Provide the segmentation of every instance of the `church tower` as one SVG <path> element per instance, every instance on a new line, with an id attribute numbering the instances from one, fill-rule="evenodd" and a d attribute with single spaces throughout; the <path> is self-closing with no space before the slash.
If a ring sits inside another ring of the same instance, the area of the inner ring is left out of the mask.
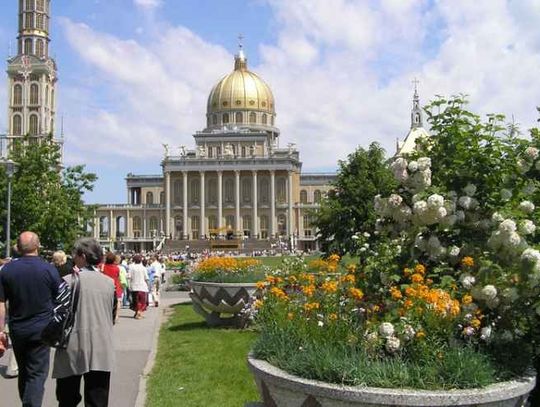
<path id="1" fill-rule="evenodd" d="M 411 112 L 411 125 L 408 133 L 402 143 L 397 139 L 396 146 L 396 151 L 395 156 L 399 156 L 411 153 L 417 148 L 416 142 L 420 139 L 430 137 L 429 133 L 423 126 L 423 113 L 418 92 L 418 84 L 419 82 L 416 78 L 413 82 L 414 86 L 413 104 Z"/>
<path id="2" fill-rule="evenodd" d="M 411 129 L 419 128 L 423 128 L 423 116 L 419 98 L 417 86 L 419 82 L 416 78 L 413 82 L 414 86 L 413 107 L 411 113 Z"/>
<path id="3" fill-rule="evenodd" d="M 50 4 L 51 0 L 19 0 L 18 29 L 18 40 L 17 55 L 8 59 L 7 69 L 8 79 L 8 113 L 7 148 L 10 148 L 13 141 L 25 135 L 29 135 L 32 141 L 37 141 L 50 134 L 55 134 L 55 102 L 57 75 L 57 69 L 55 61 L 49 56 L 49 48 Z"/>

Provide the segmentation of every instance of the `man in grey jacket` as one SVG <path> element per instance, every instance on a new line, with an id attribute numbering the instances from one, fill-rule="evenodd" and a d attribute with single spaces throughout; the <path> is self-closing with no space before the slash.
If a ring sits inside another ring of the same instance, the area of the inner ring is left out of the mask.
<path id="1" fill-rule="evenodd" d="M 114 366 L 113 327 L 117 310 L 117 301 L 114 283 L 112 279 L 101 273 L 97 266 L 102 262 L 102 251 L 97 241 L 91 238 L 80 238 L 75 244 L 73 250 L 73 258 L 75 265 L 79 268 L 80 288 L 80 293 L 73 330 L 66 350 L 58 349 L 55 354 L 52 377 L 57 379 L 56 396 L 60 407 L 73 407 L 78 405 L 82 399 L 80 389 L 81 379 L 84 378 L 84 390 L 85 406 L 108 407 L 110 376 Z M 65 280 L 70 284 L 72 276 L 66 276 Z"/>

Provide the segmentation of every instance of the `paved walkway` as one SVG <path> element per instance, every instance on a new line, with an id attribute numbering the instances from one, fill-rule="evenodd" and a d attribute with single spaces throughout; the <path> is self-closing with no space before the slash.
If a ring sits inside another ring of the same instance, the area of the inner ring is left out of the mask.
<path id="1" fill-rule="evenodd" d="M 163 292 L 160 307 L 156 308 L 150 307 L 142 320 L 136 320 L 132 318 L 133 312 L 127 309 L 121 309 L 118 323 L 114 328 L 114 348 L 116 352 L 116 370 L 112 376 L 110 401 L 109 405 L 115 407 L 135 407 L 138 396 L 140 380 L 152 350 L 155 344 L 157 330 L 161 323 L 164 310 L 170 305 L 190 300 L 188 294 L 183 292 Z M 8 359 L 6 354 L 0 360 L 0 393 L 2 400 L 1 406 L 12 407 L 20 406 L 17 389 L 17 379 L 8 379 L 3 376 Z M 43 407 L 57 407 L 55 396 L 55 381 L 49 378 L 46 385 Z M 144 401 L 144 394 L 140 394 L 139 405 Z"/>

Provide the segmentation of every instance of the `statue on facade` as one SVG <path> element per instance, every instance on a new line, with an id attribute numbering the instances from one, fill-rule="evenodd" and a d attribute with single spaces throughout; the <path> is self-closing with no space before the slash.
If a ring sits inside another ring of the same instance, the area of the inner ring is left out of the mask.
<path id="1" fill-rule="evenodd" d="M 201 145 L 202 146 L 198 146 L 198 156 L 202 158 L 205 158 L 206 156 L 206 149 L 205 147 Z"/>
<path id="2" fill-rule="evenodd" d="M 182 158 L 183 157 L 186 155 L 186 146 L 182 145 L 179 148 L 179 154 Z"/>
<path id="3" fill-rule="evenodd" d="M 292 155 L 295 150 L 296 144 L 294 143 L 288 143 L 287 148 L 288 146 L 288 154 L 291 155 Z"/>
<path id="4" fill-rule="evenodd" d="M 164 158 L 169 157 L 169 145 L 164 143 L 162 143 L 162 145 L 164 149 Z"/>
<path id="5" fill-rule="evenodd" d="M 253 157 L 255 156 L 255 147 L 256 146 L 252 145 L 250 147 L 250 156 Z"/>
<path id="6" fill-rule="evenodd" d="M 230 158 L 234 157 L 234 153 L 232 145 L 229 143 L 227 143 L 224 148 L 224 156 L 228 158 Z"/>

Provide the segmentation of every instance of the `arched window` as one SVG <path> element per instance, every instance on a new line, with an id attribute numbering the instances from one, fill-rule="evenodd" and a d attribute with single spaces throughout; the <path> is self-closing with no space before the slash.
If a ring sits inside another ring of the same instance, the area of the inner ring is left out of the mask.
<path id="1" fill-rule="evenodd" d="M 55 104 L 55 92 L 54 88 L 51 92 L 51 109 L 54 110 Z"/>
<path id="2" fill-rule="evenodd" d="M 262 215 L 260 218 L 260 226 L 261 230 L 267 230 L 268 228 L 268 217 L 266 215 Z"/>
<path id="3" fill-rule="evenodd" d="M 26 13 L 25 16 L 25 28 L 28 29 L 34 29 L 34 15 L 31 13 Z"/>
<path id="4" fill-rule="evenodd" d="M 39 131 L 38 126 L 38 116 L 36 115 L 31 115 L 29 119 L 29 134 L 33 136 L 38 135 Z"/>
<path id="5" fill-rule="evenodd" d="M 250 231 L 251 229 L 251 216 L 249 215 L 244 215 L 242 218 L 243 225 L 243 229 L 246 231 Z"/>
<path id="6" fill-rule="evenodd" d="M 280 214 L 277 219 L 278 227 L 278 234 L 282 236 L 287 234 L 287 226 L 286 217 L 284 214 Z"/>
<path id="7" fill-rule="evenodd" d="M 247 147 L 243 146 L 241 148 L 241 155 L 242 157 L 246 157 L 246 148 Z"/>
<path id="8" fill-rule="evenodd" d="M 322 195 L 320 190 L 315 190 L 314 193 L 314 202 L 316 203 L 320 203 L 321 199 L 321 197 Z"/>
<path id="9" fill-rule="evenodd" d="M 199 204 L 200 200 L 200 183 L 199 179 L 194 179 L 191 181 L 190 188 L 191 192 L 190 196 L 192 204 Z"/>
<path id="10" fill-rule="evenodd" d="M 218 119 L 216 114 L 213 114 L 212 117 L 212 123 L 213 125 L 217 125 L 217 119 Z"/>
<path id="11" fill-rule="evenodd" d="M 44 44 L 43 40 L 37 40 L 36 45 L 36 54 L 38 57 L 43 58 L 44 56 Z"/>
<path id="12" fill-rule="evenodd" d="M 229 178 L 225 180 L 225 203 L 233 203 L 234 201 L 234 184 L 233 180 Z"/>
<path id="13" fill-rule="evenodd" d="M 312 217 L 309 215 L 304 215 L 303 218 L 303 228 L 306 229 L 311 229 L 312 227 Z"/>
<path id="14" fill-rule="evenodd" d="M 54 119 L 51 119 L 50 124 L 50 133 L 54 133 Z"/>
<path id="15" fill-rule="evenodd" d="M 218 226 L 217 217 L 213 215 L 210 215 L 208 218 L 208 227 L 210 231 L 210 233 L 212 233 L 213 228 L 215 233 Z"/>
<path id="16" fill-rule="evenodd" d="M 44 24 L 44 15 L 42 14 L 37 14 L 36 17 L 36 28 L 39 30 L 43 30 L 45 29 Z"/>
<path id="17" fill-rule="evenodd" d="M 181 236 L 182 235 L 183 227 L 183 221 L 182 216 L 176 216 L 174 219 L 174 225 L 176 233 L 176 234 Z"/>
<path id="18" fill-rule="evenodd" d="M 269 182 L 268 178 L 262 178 L 260 182 L 259 188 L 260 194 L 260 203 L 264 204 L 268 204 L 269 200 Z"/>
<path id="19" fill-rule="evenodd" d="M 277 201 L 280 203 L 285 203 L 287 198 L 286 183 L 286 179 L 284 178 L 278 178 L 277 183 Z"/>
<path id="20" fill-rule="evenodd" d="M 307 191 L 305 190 L 301 190 L 300 193 L 300 203 L 305 204 L 307 204 Z"/>
<path id="21" fill-rule="evenodd" d="M 216 205 L 217 203 L 217 180 L 215 179 L 210 179 L 208 183 L 208 203 L 211 205 Z"/>
<path id="22" fill-rule="evenodd" d="M 44 12 L 45 10 L 44 4 L 44 0 L 37 0 L 37 11 L 39 11 Z"/>
<path id="23" fill-rule="evenodd" d="M 149 220 L 149 229 L 152 234 L 152 235 L 156 236 L 158 229 L 158 221 L 156 217 L 155 216 L 151 216 Z"/>
<path id="24" fill-rule="evenodd" d="M 22 85 L 18 84 L 16 84 L 13 89 L 13 103 L 15 106 L 19 106 L 22 105 L 22 100 L 23 102 L 22 95 Z"/>
<path id="25" fill-rule="evenodd" d="M 245 178 L 242 182 L 242 202 L 246 203 L 250 203 L 251 201 L 252 182 L 251 179 Z"/>
<path id="26" fill-rule="evenodd" d="M 236 147 L 234 144 L 230 146 L 232 147 L 232 152 L 235 157 L 236 155 Z"/>
<path id="27" fill-rule="evenodd" d="M 139 216 L 135 216 L 134 218 L 133 216 L 133 230 L 134 232 L 138 231 L 140 232 L 142 228 L 142 222 L 140 217 Z"/>
<path id="28" fill-rule="evenodd" d="M 32 41 L 33 40 L 28 38 L 24 40 L 24 53 L 25 55 L 29 55 L 33 53 Z"/>
<path id="29" fill-rule="evenodd" d="M 208 158 L 213 158 L 213 149 L 210 145 L 207 150 L 208 152 Z"/>
<path id="30" fill-rule="evenodd" d="M 274 116 L 272 116 L 271 119 L 271 124 L 273 127 L 274 123 Z"/>
<path id="31" fill-rule="evenodd" d="M 235 220 L 234 215 L 227 215 L 225 219 L 226 220 L 226 224 L 225 225 L 228 231 L 231 231 L 235 229 Z"/>
<path id="32" fill-rule="evenodd" d="M 37 84 L 32 84 L 30 87 L 30 104 L 33 105 L 37 105 L 39 102 L 39 88 Z"/>
<path id="33" fill-rule="evenodd" d="M 164 191 L 161 191 L 160 194 L 159 203 L 163 205 L 165 202 L 165 195 Z"/>
<path id="34" fill-rule="evenodd" d="M 222 120 L 223 124 L 228 124 L 229 122 L 229 115 L 228 113 L 224 113 L 222 117 Z"/>
<path id="35" fill-rule="evenodd" d="M 267 125 L 267 115 L 265 112 L 262 116 L 262 123 L 263 125 Z"/>
<path id="36" fill-rule="evenodd" d="M 153 193 L 149 191 L 149 192 L 146 193 L 146 203 L 147 205 L 151 205 L 154 204 L 154 200 Z"/>
<path id="37" fill-rule="evenodd" d="M 235 122 L 238 123 L 243 123 L 243 114 L 241 112 L 237 112 L 235 116 Z"/>
<path id="38" fill-rule="evenodd" d="M 255 124 L 256 122 L 256 114 L 253 112 L 251 112 L 249 116 L 249 123 L 251 124 Z"/>
<path id="39" fill-rule="evenodd" d="M 18 136 L 22 135 L 22 117 L 18 114 L 13 116 L 12 127 L 12 133 L 13 135 Z"/>
<path id="40" fill-rule="evenodd" d="M 199 216 L 192 216 L 191 221 L 192 238 L 194 239 L 198 239 L 199 238 L 200 218 Z"/>
<path id="41" fill-rule="evenodd" d="M 34 9 L 34 0 L 26 0 L 26 5 L 25 10 L 28 11 L 33 11 Z"/>
<path id="42" fill-rule="evenodd" d="M 175 180 L 173 186 L 173 191 L 174 189 L 173 196 L 173 201 L 175 205 L 181 205 L 182 201 L 182 181 L 180 180 Z"/>
<path id="43" fill-rule="evenodd" d="M 414 120 L 417 125 L 420 121 L 420 116 L 417 112 L 417 114 L 415 114 Z"/>

